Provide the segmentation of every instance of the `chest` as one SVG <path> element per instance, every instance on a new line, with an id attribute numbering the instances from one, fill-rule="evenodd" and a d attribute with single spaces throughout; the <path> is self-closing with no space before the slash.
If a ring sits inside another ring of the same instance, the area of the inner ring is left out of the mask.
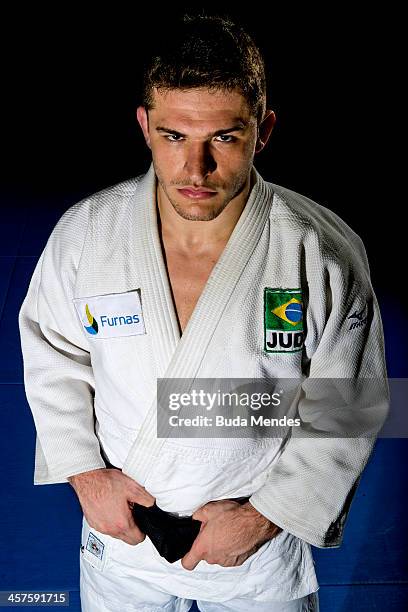
<path id="1" fill-rule="evenodd" d="M 205 251 L 205 253 L 196 253 L 192 252 L 188 254 L 181 253 L 174 249 L 169 247 L 165 248 L 166 260 L 168 274 L 173 296 L 173 300 L 181 330 L 183 332 L 207 283 L 213 269 L 223 249 L 224 244 Z"/>

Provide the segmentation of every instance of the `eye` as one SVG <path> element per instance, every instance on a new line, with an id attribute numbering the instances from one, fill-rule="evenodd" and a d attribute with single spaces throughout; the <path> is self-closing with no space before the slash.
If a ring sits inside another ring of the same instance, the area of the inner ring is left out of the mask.
<path id="1" fill-rule="evenodd" d="M 166 139 L 171 142 L 179 142 L 181 141 L 183 137 L 177 134 L 170 134 L 165 136 Z"/>
<path id="2" fill-rule="evenodd" d="M 221 135 L 220 135 L 216 138 L 223 139 L 219 141 L 221 142 L 228 143 L 231 143 L 235 141 L 237 139 L 234 137 L 229 135 L 223 134 Z"/>

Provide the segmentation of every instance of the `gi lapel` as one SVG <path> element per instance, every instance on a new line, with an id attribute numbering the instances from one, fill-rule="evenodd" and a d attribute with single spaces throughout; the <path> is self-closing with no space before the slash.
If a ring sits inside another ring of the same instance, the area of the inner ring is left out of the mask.
<path id="1" fill-rule="evenodd" d="M 155 356 L 157 377 L 165 376 L 180 339 L 179 327 L 173 302 L 171 289 L 160 241 L 156 209 L 156 180 L 153 163 L 141 180 L 136 191 L 133 209 L 132 226 L 132 238 L 130 246 L 130 260 L 134 270 L 130 276 L 140 279 L 142 304 L 147 334 L 151 336 L 152 350 Z"/>
<path id="2" fill-rule="evenodd" d="M 152 334 L 152 345 L 157 352 L 158 378 L 194 378 L 202 361 L 206 358 L 208 344 L 221 320 L 229 299 L 263 232 L 273 200 L 273 191 L 253 166 L 254 184 L 246 205 L 222 254 L 214 268 L 200 297 L 181 339 L 159 237 L 155 209 L 155 175 L 152 165 L 137 189 L 135 208 L 135 235 L 133 260 L 143 267 L 142 302 L 147 332 Z M 155 398 L 122 468 L 123 472 L 143 484 L 160 451 L 166 438 L 157 439 L 157 411 Z"/>

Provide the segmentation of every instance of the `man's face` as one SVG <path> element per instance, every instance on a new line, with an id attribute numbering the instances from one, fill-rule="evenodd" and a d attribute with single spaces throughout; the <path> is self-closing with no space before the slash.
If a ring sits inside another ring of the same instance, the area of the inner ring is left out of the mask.
<path id="1" fill-rule="evenodd" d="M 152 152 L 153 163 L 160 187 L 175 210 L 183 219 L 206 221 L 216 218 L 231 201 L 242 192 L 249 183 L 257 139 L 257 120 L 252 116 L 246 101 L 239 92 L 209 91 L 201 88 L 185 91 L 176 89 L 165 92 L 154 90 L 154 108 L 147 112 L 142 106 L 138 108 L 137 115 L 147 143 Z"/>

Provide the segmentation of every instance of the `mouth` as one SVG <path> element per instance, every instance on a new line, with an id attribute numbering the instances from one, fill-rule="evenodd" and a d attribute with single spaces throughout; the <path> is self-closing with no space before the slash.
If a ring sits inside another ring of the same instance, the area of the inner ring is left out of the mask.
<path id="1" fill-rule="evenodd" d="M 207 190 L 205 189 L 201 189 L 197 190 L 188 188 L 178 189 L 178 192 L 187 198 L 197 200 L 208 199 L 217 195 L 216 191 Z"/>

